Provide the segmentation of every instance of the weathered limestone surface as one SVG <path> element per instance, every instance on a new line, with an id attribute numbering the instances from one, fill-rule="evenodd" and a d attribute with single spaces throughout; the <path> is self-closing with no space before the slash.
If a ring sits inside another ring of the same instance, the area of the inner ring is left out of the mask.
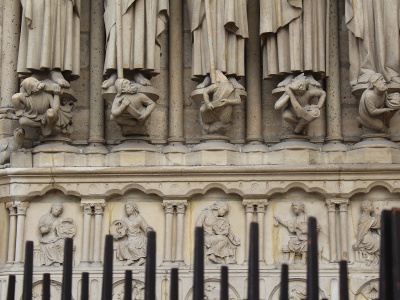
<path id="1" fill-rule="evenodd" d="M 26 38 L 26 6 L 20 7 L 19 1 L 0 0 L 1 82 L 2 107 L 14 105 L 0 112 L 0 137 L 10 137 L 1 141 L 4 167 L 0 171 L 0 299 L 5 298 L 8 275 L 23 270 L 23 243 L 32 239 L 35 245 L 34 294 L 41 295 L 41 273 L 52 273 L 52 295 L 59 293 L 62 274 L 60 228 L 69 228 L 74 240 L 73 298 L 79 299 L 80 272 L 90 271 L 91 300 L 100 299 L 104 235 L 110 232 L 118 239 L 115 244 L 115 297 L 123 297 L 123 271 L 129 267 L 134 273 L 134 296 L 143 296 L 145 233 L 152 227 L 157 233 L 157 299 L 168 299 L 168 269 L 179 265 L 181 278 L 181 299 L 189 299 L 192 292 L 193 235 L 196 224 L 206 228 L 206 296 L 218 299 L 220 263 L 230 264 L 231 299 L 242 299 L 246 296 L 249 224 L 253 221 L 260 223 L 260 299 L 278 299 L 280 263 L 290 261 L 291 277 L 290 288 L 293 299 L 304 298 L 305 277 L 304 226 L 307 215 L 317 217 L 319 228 L 320 295 L 332 299 L 338 299 L 338 259 L 349 259 L 351 299 L 375 299 L 378 291 L 379 217 L 383 209 L 400 206 L 400 115 L 396 113 L 400 101 L 394 87 L 398 74 L 387 72 L 376 78 L 361 78 L 372 85 L 355 87 L 365 69 L 353 69 L 368 61 L 361 57 L 355 58 L 356 49 L 367 46 L 351 25 L 361 12 L 355 10 L 353 20 L 348 17 L 360 1 L 287 1 L 254 0 L 248 1 L 208 1 L 211 6 L 206 10 L 206 2 L 198 0 L 152 0 L 154 10 L 147 9 L 147 31 L 153 38 L 146 44 L 123 46 L 122 61 L 133 59 L 132 49 L 140 48 L 139 58 L 152 57 L 143 65 L 128 64 L 118 68 L 118 29 L 131 40 L 134 25 L 144 26 L 144 1 L 124 1 L 123 14 L 108 15 L 119 1 L 107 1 L 105 17 L 103 1 L 63 1 L 75 22 L 79 18 L 80 32 L 74 31 L 81 43 L 70 52 L 79 54 L 78 69 L 73 72 L 60 68 L 68 84 L 47 68 L 36 78 L 17 78 L 17 66 L 20 34 Z M 302 42 L 296 32 L 303 29 L 323 39 L 308 52 L 307 47 L 295 53 L 301 61 L 290 61 L 286 69 L 276 68 L 278 60 L 263 66 L 262 59 L 271 47 L 293 52 Z M 291 9 L 279 12 L 287 22 L 270 26 L 266 6 L 279 2 Z M 393 34 L 393 41 L 399 40 L 400 26 L 390 27 L 391 33 L 381 26 L 384 35 L 372 34 L 387 51 L 398 51 L 386 40 Z M 123 69 L 124 89 L 110 91 L 102 84 L 116 73 Z M 388 54 L 387 66 L 398 73 L 399 58 Z M 64 111 L 72 89 L 75 100 L 73 115 Z M 20 136 L 11 137 L 18 125 L 25 129 L 25 139 L 21 147 Z M 72 128 L 62 139 L 48 141 L 40 136 L 61 137 L 55 133 Z M 379 0 L 384 10 L 391 9 L 394 0 Z M 124 139 L 139 134 L 142 140 L 129 139 L 129 147 L 124 147 Z M 199 88 L 193 77 L 204 81 Z M 374 24 L 381 25 L 379 18 L 373 18 Z M 44 224 L 52 230 L 49 238 Z M 391 18 L 399 21 L 394 9 Z M 274 38 L 282 44 L 273 44 Z"/>

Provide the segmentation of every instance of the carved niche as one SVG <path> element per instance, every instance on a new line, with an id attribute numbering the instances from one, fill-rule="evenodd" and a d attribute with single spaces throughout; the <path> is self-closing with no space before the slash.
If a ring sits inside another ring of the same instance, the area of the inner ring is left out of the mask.
<path id="1" fill-rule="evenodd" d="M 117 257 L 120 261 L 124 261 L 128 265 L 134 264 L 139 266 L 145 263 L 147 243 L 147 232 L 151 231 L 154 229 L 148 225 L 144 218 L 140 215 L 137 204 L 133 202 L 127 202 L 125 205 L 126 216 L 119 220 L 115 220 L 110 227 L 110 232 L 116 240 L 123 239 L 122 242 L 118 245 L 117 252 Z"/>
<path id="2" fill-rule="evenodd" d="M 197 220 L 196 226 L 204 228 L 204 242 L 207 249 L 205 255 L 209 262 L 213 264 L 236 264 L 236 248 L 241 244 L 239 239 L 237 239 L 230 226 L 229 220 L 226 216 L 229 211 L 229 205 L 224 201 L 217 201 L 215 204 L 203 210 Z"/>

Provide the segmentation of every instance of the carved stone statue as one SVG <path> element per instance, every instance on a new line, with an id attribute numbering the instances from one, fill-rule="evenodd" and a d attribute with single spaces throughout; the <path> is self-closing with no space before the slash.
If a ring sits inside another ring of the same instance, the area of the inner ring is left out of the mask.
<path id="1" fill-rule="evenodd" d="M 66 88 L 70 86 L 68 80 L 74 80 L 79 77 L 80 69 L 80 6 L 81 0 L 48 0 L 44 1 L 26 0 L 21 0 L 22 10 L 22 19 L 17 72 L 23 76 L 30 76 L 41 77 L 52 80 L 60 86 Z"/>
<path id="2" fill-rule="evenodd" d="M 110 77 L 103 84 L 102 88 L 106 89 L 114 85 L 118 77 L 117 72 L 119 64 L 123 70 L 123 77 L 133 80 L 138 84 L 143 85 L 151 85 L 149 78 L 160 72 L 161 40 L 161 34 L 166 28 L 169 4 L 168 0 L 120 0 L 121 6 L 118 12 L 117 4 L 119 0 L 104 0 L 105 10 L 104 19 L 106 30 L 106 54 L 104 68 L 104 75 Z"/>
<path id="3" fill-rule="evenodd" d="M 2 164 L 5 167 L 9 166 L 10 159 L 11 153 L 18 150 L 22 148 L 24 141 L 25 133 L 24 129 L 20 128 L 16 128 L 14 131 L 14 135 L 11 137 L 5 138 L 1 140 L 0 141 L 0 169 Z"/>
<path id="4" fill-rule="evenodd" d="M 232 84 L 222 72 L 218 71 L 217 70 L 216 83 L 204 88 L 202 94 L 204 101 L 200 108 L 200 114 L 204 133 L 209 134 L 216 134 L 225 135 L 230 125 L 233 107 L 241 104 L 241 98 L 239 94 L 239 90 Z M 212 95 L 212 98 L 210 102 L 210 95 Z"/>
<path id="5" fill-rule="evenodd" d="M 385 79 L 382 74 L 376 73 L 372 73 L 368 78 L 369 87 L 362 94 L 359 106 L 359 117 L 357 117 L 359 124 L 365 131 L 380 132 L 385 132 L 389 123 L 389 122 L 394 115 L 400 108 L 400 94 L 398 93 L 387 95 L 388 88 Z"/>
<path id="6" fill-rule="evenodd" d="M 327 32 L 327 28 L 329 21 L 328 5 L 329 1 L 325 0 L 302 0 L 298 1 L 286 0 L 260 0 L 260 32 L 262 44 L 263 68 L 263 78 L 279 78 L 286 75 L 286 79 L 278 85 L 278 88 L 289 84 L 294 75 L 304 72 L 312 85 L 320 88 L 320 84 L 315 80 L 325 75 L 328 69 L 328 58 L 326 46 Z"/>
<path id="7" fill-rule="evenodd" d="M 65 90 L 50 80 L 40 81 L 34 77 L 28 77 L 21 82 L 21 93 L 14 94 L 12 98 L 12 102 L 15 109 L 17 117 L 19 117 L 19 123 L 23 126 L 38 128 L 43 136 L 47 136 L 61 134 L 69 135 L 72 131 L 72 109 L 76 100 L 69 90 Z"/>
<path id="8" fill-rule="evenodd" d="M 116 240 L 121 239 L 126 237 L 119 245 L 117 249 L 117 258 L 122 261 L 126 261 L 126 265 L 142 265 L 145 263 L 147 238 L 146 236 L 147 232 L 153 230 L 147 223 L 144 218 L 140 215 L 137 204 L 129 201 L 125 206 L 126 215 L 123 219 L 114 221 L 111 225 L 110 232 Z"/>
<path id="9" fill-rule="evenodd" d="M 238 240 L 230 228 L 230 224 L 228 219 L 226 216 L 229 211 L 229 207 L 227 203 L 223 201 L 217 201 L 218 202 L 202 211 L 196 223 L 196 227 L 203 227 L 204 231 L 204 242 L 207 249 L 206 256 L 211 263 L 219 264 L 223 263 L 228 264 L 236 264 L 236 249 L 240 244 L 240 240 Z"/>
<path id="10" fill-rule="evenodd" d="M 350 52 L 350 79 L 353 86 L 360 84 L 368 84 L 370 76 L 375 73 L 382 74 L 387 83 L 392 83 L 400 85 L 400 59 L 399 55 L 400 49 L 400 3 L 396 0 L 376 0 L 369 2 L 358 0 L 346 0 L 346 24 L 349 31 L 350 42 L 349 46 Z"/>
<path id="11" fill-rule="evenodd" d="M 306 299 L 307 292 L 306 287 L 305 287 L 301 285 L 295 285 L 290 288 L 290 293 L 289 300 L 299 300 Z"/>
<path id="12" fill-rule="evenodd" d="M 191 24 L 192 40 L 192 76 L 195 81 L 204 81 L 196 88 L 200 89 L 204 88 L 215 82 L 212 77 L 215 70 L 223 72 L 235 86 L 235 88 L 244 88 L 237 82 L 237 78 L 245 75 L 245 41 L 248 37 L 247 8 L 246 0 L 218 1 L 220 0 L 187 0 Z"/>
<path id="13" fill-rule="evenodd" d="M 138 92 L 139 86 L 126 79 L 118 79 L 115 83 L 117 94 L 112 105 L 110 119 L 115 121 L 120 127 L 124 136 L 135 134 L 147 134 L 144 124 L 156 107 L 156 103 L 143 93 Z"/>
<path id="14" fill-rule="evenodd" d="M 379 214 L 372 216 L 375 210 L 373 204 L 373 202 L 369 200 L 364 200 L 361 205 L 362 213 L 359 220 L 358 224 L 357 235 L 357 240 L 353 247 L 356 252 L 357 260 L 365 260 L 367 263 L 367 265 L 371 265 L 372 263 L 379 264 L 380 248 L 380 239 L 378 231 L 380 229 L 381 217 Z"/>
<path id="15" fill-rule="evenodd" d="M 282 248 L 284 252 L 289 252 L 289 264 L 294 264 L 295 255 L 298 254 L 302 257 L 302 263 L 305 264 L 306 262 L 307 246 L 308 220 L 308 215 L 305 211 L 304 203 L 295 200 L 292 204 L 292 210 L 297 216 L 287 221 L 281 220 L 279 216 L 274 215 L 275 221 L 274 225 L 277 226 L 280 224 L 287 228 L 290 233 L 295 234 L 291 236 L 287 246 Z M 319 225 L 317 225 L 317 229 L 319 230 Z"/>
<path id="16" fill-rule="evenodd" d="M 52 266 L 50 265 L 59 266 L 63 263 L 64 245 L 64 238 L 72 238 L 76 233 L 76 226 L 72 218 L 67 218 L 64 219 L 60 217 L 63 211 L 63 205 L 60 203 L 54 203 L 51 208 L 50 212 L 41 217 L 39 223 L 39 231 L 41 235 L 40 239 L 41 261 L 41 265 L 46 266 Z"/>
<path id="17" fill-rule="evenodd" d="M 326 96 L 326 92 L 320 88 L 317 88 L 311 85 L 309 81 L 304 74 L 302 74 L 291 80 L 291 82 L 285 86 L 285 92 L 278 100 L 275 104 L 275 110 L 282 110 L 282 118 L 293 127 L 293 132 L 298 134 L 306 133 L 307 125 L 312 122 L 320 116 L 320 111 L 325 102 Z M 314 98 L 318 100 L 317 104 L 311 104 Z"/>

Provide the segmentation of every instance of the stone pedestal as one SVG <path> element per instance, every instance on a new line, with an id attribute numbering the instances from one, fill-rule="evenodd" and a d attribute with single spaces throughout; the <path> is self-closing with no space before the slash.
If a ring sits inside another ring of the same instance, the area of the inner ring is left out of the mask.
<path id="1" fill-rule="evenodd" d="M 229 143 L 230 139 L 228 137 L 220 135 L 206 135 L 201 138 L 201 143 L 193 147 L 192 151 L 194 152 L 203 151 L 228 151 L 239 152 L 239 148 L 233 144 Z"/>
<path id="2" fill-rule="evenodd" d="M 277 144 L 272 147 L 271 148 L 272 151 L 289 150 L 309 150 L 318 151 L 319 147 L 316 145 L 308 141 L 310 140 L 309 136 L 292 134 L 282 135 L 281 140 L 282 142 Z"/>
<path id="3" fill-rule="evenodd" d="M 352 150 L 366 148 L 387 148 L 400 149 L 400 146 L 390 140 L 390 136 L 384 133 L 365 133 L 360 137 L 362 141 L 358 143 L 351 147 Z"/>
<path id="4" fill-rule="evenodd" d="M 115 147 L 111 150 L 111 153 L 122 152 L 137 152 L 141 151 L 154 152 L 159 152 L 158 148 L 150 143 L 150 138 L 146 136 L 131 136 L 124 139 L 122 143 Z"/>

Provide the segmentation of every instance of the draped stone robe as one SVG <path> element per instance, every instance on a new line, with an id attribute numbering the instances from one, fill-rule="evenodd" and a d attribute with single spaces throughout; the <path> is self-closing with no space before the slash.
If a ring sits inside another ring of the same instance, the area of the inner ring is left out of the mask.
<path id="1" fill-rule="evenodd" d="M 169 0 L 121 0 L 122 12 L 122 64 L 124 70 L 140 70 L 150 76 L 158 74 L 160 70 L 161 40 L 161 34 L 166 28 L 166 24 L 168 19 L 169 5 Z M 104 74 L 110 74 L 117 71 L 117 47 L 116 24 L 116 0 L 105 0 L 105 12 L 104 17 L 106 32 L 106 53 L 104 69 Z"/>
<path id="2" fill-rule="evenodd" d="M 386 81 L 389 82 L 395 77 L 399 76 L 400 70 L 400 4 L 398 0 L 346 0 L 346 25 L 350 32 L 350 42 L 349 46 L 350 52 L 350 81 L 356 81 L 362 74 L 380 73 L 384 76 Z"/>
<path id="3" fill-rule="evenodd" d="M 38 70 L 46 71 L 55 69 L 63 72 L 64 76 L 67 76 L 69 80 L 78 79 L 80 71 L 80 4 L 81 0 L 21 0 L 22 10 L 22 19 L 18 61 L 17 70 L 18 74 L 30 75 L 33 71 Z"/>
<path id="4" fill-rule="evenodd" d="M 260 33 L 262 41 L 263 71 L 263 78 L 269 78 L 278 75 L 284 75 L 296 72 L 311 72 L 315 75 L 325 75 L 328 71 L 328 54 L 327 43 L 329 19 L 329 0 L 260 0 Z"/>
<path id="5" fill-rule="evenodd" d="M 248 37 L 248 28 L 246 0 L 206 0 L 210 2 L 210 14 L 212 26 L 212 33 L 213 49 L 215 65 L 216 70 L 220 70 L 227 75 L 232 75 L 240 77 L 245 75 L 245 41 Z M 192 75 L 194 79 L 201 80 L 210 73 L 211 68 L 210 63 L 210 55 L 208 37 L 208 26 L 206 17 L 204 0 L 187 0 L 191 22 L 192 42 Z"/>

